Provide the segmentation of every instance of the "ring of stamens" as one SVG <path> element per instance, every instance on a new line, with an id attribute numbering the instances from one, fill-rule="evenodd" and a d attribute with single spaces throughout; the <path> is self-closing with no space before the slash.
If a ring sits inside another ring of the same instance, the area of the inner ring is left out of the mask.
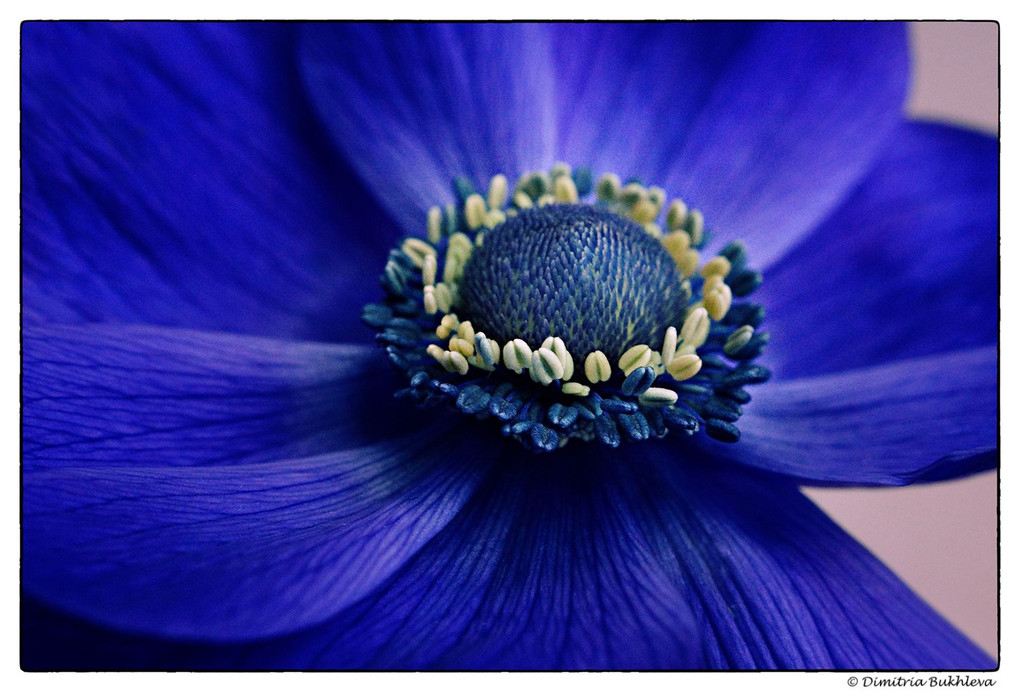
<path id="1" fill-rule="evenodd" d="M 743 387 L 768 380 L 769 371 L 753 362 L 768 341 L 768 334 L 758 330 L 764 315 L 760 305 L 733 300 L 746 297 L 761 283 L 761 274 L 746 267 L 745 248 L 735 241 L 702 264 L 700 251 L 709 235 L 702 214 L 677 198 L 668 203 L 665 191 L 606 173 L 593 186 L 590 172 L 558 163 L 551 171 L 521 175 L 511 191 L 506 176 L 494 175 L 484 196 L 461 177 L 454 182 L 458 203 L 428 210 L 425 239 L 407 238 L 391 253 L 381 278 L 386 302 L 366 306 L 363 319 L 377 329 L 393 363 L 408 373 L 409 387 L 397 393 L 426 406 L 448 401 L 467 414 L 502 421 L 502 431 L 535 450 L 551 451 L 573 439 L 596 440 L 615 447 L 624 439 L 663 437 L 671 428 L 690 436 L 703 425 L 710 436 L 730 443 L 740 437 L 735 424 L 750 396 Z M 599 348 L 571 351 L 568 334 L 548 334 L 542 341 L 525 339 L 523 334 L 503 334 L 501 342 L 480 331 L 464 313 L 464 270 L 489 233 L 503 232 L 508 219 L 546 206 L 589 204 L 637 224 L 658 241 L 675 265 L 676 282 L 662 290 L 680 291 L 685 309 L 649 343 L 631 343 L 615 354 Z M 594 200 L 584 202 L 594 186 Z"/>

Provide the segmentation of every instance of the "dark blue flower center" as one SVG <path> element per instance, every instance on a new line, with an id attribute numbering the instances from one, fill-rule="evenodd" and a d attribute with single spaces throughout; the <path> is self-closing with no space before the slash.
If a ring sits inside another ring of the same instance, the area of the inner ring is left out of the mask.
<path id="1" fill-rule="evenodd" d="M 454 180 L 456 203 L 432 207 L 427 214 L 425 238 L 407 237 L 390 253 L 380 280 L 386 295 L 382 302 L 365 306 L 363 319 L 374 328 L 392 363 L 407 374 L 408 386 L 396 393 L 423 406 L 450 405 L 470 416 L 498 421 L 502 432 L 536 451 L 553 451 L 572 439 L 597 441 L 610 446 L 677 433 L 686 437 L 701 429 L 715 439 L 734 443 L 740 438 L 736 424 L 751 396 L 744 388 L 768 380 L 769 370 L 754 363 L 770 337 L 760 330 L 763 308 L 744 299 L 762 282 L 761 274 L 747 266 L 745 248 L 738 241 L 727 244 L 711 259 L 700 256 L 710 234 L 701 212 L 676 199 L 667 202 L 667 191 L 607 173 L 593 187 L 590 171 L 558 163 L 549 171 L 525 172 L 512 187 L 504 174 L 494 175 L 484 196 L 465 177 Z"/>
<path id="2" fill-rule="evenodd" d="M 607 210 L 589 205 L 553 205 L 523 211 L 485 235 L 483 245 L 474 250 L 463 271 L 458 310 L 480 330 L 501 343 L 517 338 L 536 344 L 553 334 L 562 338 L 570 352 L 583 355 L 599 349 L 614 361 L 631 345 L 645 343 L 658 347 L 668 326 L 682 323 L 689 296 L 684 294 L 675 262 L 659 241 L 649 235 L 640 225 Z"/>

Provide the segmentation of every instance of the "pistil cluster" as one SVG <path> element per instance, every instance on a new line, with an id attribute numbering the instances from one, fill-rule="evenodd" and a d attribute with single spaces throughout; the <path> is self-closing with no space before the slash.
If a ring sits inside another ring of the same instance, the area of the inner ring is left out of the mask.
<path id="1" fill-rule="evenodd" d="M 708 236 L 703 215 L 676 198 L 668 203 L 665 191 L 607 173 L 594 184 L 590 172 L 558 163 L 551 171 L 526 173 L 511 188 L 505 175 L 493 176 L 484 195 L 463 178 L 454 182 L 457 203 L 428 211 L 425 238 L 407 238 L 391 253 L 381 278 L 386 301 L 365 307 L 364 320 L 375 327 L 394 364 L 408 374 L 409 386 L 398 393 L 423 405 L 450 404 L 470 415 L 501 421 L 503 432 L 534 450 L 551 451 L 575 438 L 616 446 L 623 441 L 660 437 L 675 429 L 688 436 L 703 426 L 711 437 L 729 442 L 740 438 L 735 424 L 750 396 L 743 387 L 766 381 L 769 371 L 753 362 L 769 339 L 759 328 L 765 311 L 753 302 L 738 302 L 761 284 L 761 275 L 746 266 L 746 251 L 740 243 L 730 243 L 704 263 L 700 254 Z"/>

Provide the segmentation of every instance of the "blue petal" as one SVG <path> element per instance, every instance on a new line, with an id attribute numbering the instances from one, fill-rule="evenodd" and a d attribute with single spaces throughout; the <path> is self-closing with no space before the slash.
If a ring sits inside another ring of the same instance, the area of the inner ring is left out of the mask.
<path id="1" fill-rule="evenodd" d="M 559 148 L 556 154 L 573 163 L 592 166 L 596 174 L 612 171 L 625 178 L 635 175 L 649 184 L 661 185 L 680 163 L 677 159 L 692 123 L 715 89 L 717 81 L 757 31 L 754 23 L 667 23 L 625 24 L 583 23 L 555 25 L 556 95 Z"/>
<path id="2" fill-rule="evenodd" d="M 793 476 L 808 482 L 871 485 L 902 485 L 917 482 L 943 480 L 994 468 L 997 462 L 997 348 L 985 347 L 837 374 L 769 384 L 757 391 L 740 422 L 741 440 L 735 448 L 714 445 L 721 454 L 750 465 Z"/>
<path id="3" fill-rule="evenodd" d="M 26 322 L 121 321 L 215 329 L 275 336 L 359 338 L 348 330 L 366 297 L 376 294 L 377 262 L 395 233 L 350 172 L 339 166 L 325 148 L 326 138 L 298 87 L 292 26 L 242 24 L 28 23 L 22 27 L 23 286 Z"/>
<path id="4" fill-rule="evenodd" d="M 561 136 L 571 159 L 629 175 L 639 175 L 704 211 L 707 223 L 726 239 L 744 238 L 758 264 L 766 266 L 825 216 L 864 175 L 901 116 L 909 71 L 905 26 L 888 23 L 795 23 L 703 24 L 647 27 L 630 25 L 564 26 L 557 30 Z"/>
<path id="5" fill-rule="evenodd" d="M 504 450 L 497 469 L 461 514 L 387 585 L 326 626 L 283 647 L 271 646 L 253 649 L 245 660 L 252 666 L 274 654 L 300 667 L 410 669 L 633 669 L 701 666 L 700 633 L 681 595 L 658 566 L 629 508 L 641 502 L 629 473 L 612 455 L 585 449 L 536 465 L 511 446 L 486 445 L 487 449 Z"/>
<path id="6" fill-rule="evenodd" d="M 904 123 L 864 182 L 826 222 L 770 271 L 759 294 L 766 307 L 768 328 L 773 337 L 767 352 L 768 363 L 780 376 L 793 377 L 833 372 L 900 359 L 996 343 L 998 326 L 998 147 L 994 138 L 940 125 Z"/>
<path id="7" fill-rule="evenodd" d="M 407 233 L 423 234 L 427 208 L 453 199 L 450 183 L 455 175 L 467 175 L 478 185 L 486 185 L 491 175 L 501 172 L 511 176 L 528 168 L 551 165 L 554 128 L 552 96 L 554 85 L 545 30 L 532 25 L 360 24 L 352 25 L 315 25 L 304 28 L 303 60 L 305 83 L 335 142 Z"/>
<path id="8" fill-rule="evenodd" d="M 247 464 L 311 455 L 368 444 L 391 436 L 398 418 L 404 431 L 413 429 L 419 416 L 392 399 L 398 380 L 377 347 L 280 342 L 261 338 L 218 335 L 172 329 L 107 325 L 74 327 L 27 328 L 24 337 L 24 465 L 29 469 L 56 466 L 220 465 Z"/>
<path id="9" fill-rule="evenodd" d="M 645 475 L 645 528 L 687 587 L 695 612 L 703 622 L 704 643 L 709 665 L 717 668 L 872 669 L 989 669 L 996 664 L 937 614 L 872 555 L 825 516 L 786 479 L 728 469 L 719 460 L 703 459 L 703 463 L 687 464 L 666 451 L 659 476 Z"/>
<path id="10" fill-rule="evenodd" d="M 589 448 L 567 449 L 539 466 L 508 457 L 499 445 L 484 444 L 497 457 L 492 472 L 458 516 L 385 585 L 327 623 L 290 636 L 244 646 L 213 646 L 129 638 L 31 608 L 27 616 L 36 667 L 137 668 L 485 668 L 607 667 L 864 668 L 987 668 L 995 665 L 906 588 L 895 576 L 823 515 L 785 479 L 730 468 L 717 459 L 678 459 L 675 446 L 670 441 L 641 445 L 642 452 L 661 452 L 658 461 L 631 455 L 585 457 Z M 86 659 L 41 648 L 49 640 L 96 653 Z"/>
<path id="11" fill-rule="evenodd" d="M 450 457 L 451 449 L 441 444 L 442 428 L 367 447 L 277 463 L 218 467 L 73 467 L 26 470 L 23 479 L 23 585 L 28 593 L 78 616 L 124 630 L 186 639 L 243 641 L 288 632 L 326 620 L 370 592 L 403 565 L 458 512 L 479 481 L 486 465 L 462 456 Z"/>

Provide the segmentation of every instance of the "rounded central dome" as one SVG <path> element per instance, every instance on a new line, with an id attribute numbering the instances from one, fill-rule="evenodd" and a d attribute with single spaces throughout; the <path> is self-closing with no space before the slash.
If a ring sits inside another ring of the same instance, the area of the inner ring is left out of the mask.
<path id="1" fill-rule="evenodd" d="M 463 271 L 457 309 L 479 329 L 501 342 L 519 338 L 534 345 L 553 335 L 562 338 L 568 349 L 581 357 L 597 349 L 614 359 L 634 344 L 647 344 L 658 347 L 668 326 L 683 323 L 688 297 L 674 261 L 662 244 L 639 225 L 610 211 L 588 205 L 552 205 L 522 211 L 485 235 L 482 246 L 475 248 Z"/>

